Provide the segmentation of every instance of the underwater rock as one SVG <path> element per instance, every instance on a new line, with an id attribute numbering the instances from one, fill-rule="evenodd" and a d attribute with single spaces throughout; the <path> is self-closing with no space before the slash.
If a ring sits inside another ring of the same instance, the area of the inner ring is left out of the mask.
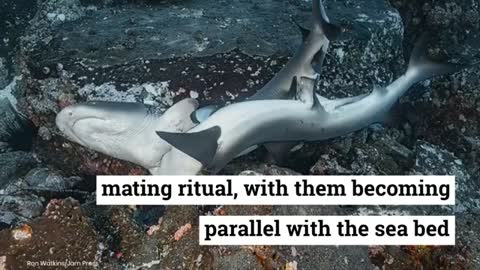
<path id="1" fill-rule="evenodd" d="M 160 230 L 157 234 L 159 239 L 158 248 L 161 264 L 159 265 L 159 269 L 179 269 L 183 267 L 186 268 L 191 268 L 195 269 L 196 264 L 203 266 L 199 269 L 210 269 L 212 259 L 208 246 L 199 246 L 198 241 L 198 223 L 196 222 L 198 217 L 198 209 L 194 206 L 168 206 L 164 215 Z M 175 233 L 186 224 L 194 224 L 190 230 L 177 241 L 174 240 Z"/>
<path id="2" fill-rule="evenodd" d="M 6 263 L 7 269 L 20 269 L 31 268 L 26 266 L 27 260 L 24 258 L 41 258 L 46 261 L 51 261 L 64 262 L 67 257 L 69 261 L 76 262 L 87 262 L 91 264 L 90 268 L 100 263 L 102 253 L 101 244 L 101 239 L 94 229 L 89 219 L 83 215 L 78 203 L 70 198 L 65 200 L 58 200 L 50 202 L 43 216 L 34 220 L 28 224 L 32 230 L 31 238 L 21 241 L 14 240 L 11 236 L 11 230 L 6 230 L 0 231 L 0 254 L 6 256 Z M 107 263 L 102 262 L 102 266 L 108 267 Z"/>
<path id="3" fill-rule="evenodd" d="M 458 269 L 478 269 L 480 266 L 480 239 L 479 235 L 480 225 L 480 219 L 478 219 L 478 213 L 465 213 L 456 215 L 456 227 L 461 229 L 456 231 L 456 246 L 369 246 L 369 261 L 379 269 L 413 269 L 420 265 L 426 269 L 448 269 L 454 267 Z"/>
<path id="4" fill-rule="evenodd" d="M 248 270 L 258 270 L 265 269 L 257 259 L 255 256 L 252 256 L 251 252 L 245 249 L 239 249 L 229 248 L 234 250 L 234 252 L 230 251 L 231 252 L 221 256 L 220 254 L 215 257 L 213 264 L 213 269 L 225 270 L 229 269 Z"/>
<path id="5" fill-rule="evenodd" d="M 0 89 L 2 89 L 6 87 L 9 83 L 10 78 L 9 76 L 9 72 L 6 65 L 6 59 L 2 57 L 0 57 Z"/>
<path id="6" fill-rule="evenodd" d="M 1 149 L 5 149 L 9 148 L 19 150 L 29 150 L 31 146 L 32 141 L 34 132 L 28 120 L 18 114 L 18 113 L 7 98 L 0 98 L 0 142 L 5 143 L 9 147 L 1 147 Z M 6 152 L 1 150 L 0 150 L 0 152 Z"/>
<path id="7" fill-rule="evenodd" d="M 136 223 L 147 225 L 145 226 L 150 226 L 158 224 L 158 222 L 162 217 L 164 214 L 165 210 L 165 206 L 161 205 L 157 205 L 159 206 L 138 206 L 136 210 L 133 215 L 133 218 L 138 222 Z"/>
<path id="8" fill-rule="evenodd" d="M 4 0 L 0 2 L 0 18 L 2 18 L 2 24 L 0 24 L 0 89 L 4 88 L 12 78 L 14 73 L 13 60 L 19 41 L 25 30 L 28 25 L 29 21 L 34 15 L 37 10 L 37 1 L 25 0 Z"/>
<path id="9" fill-rule="evenodd" d="M 21 216 L 11 211 L 0 209 L 0 230 L 2 230 L 10 228 L 13 226 L 17 226 L 21 224 L 23 224 L 29 221 L 29 219 Z"/>
<path id="10" fill-rule="evenodd" d="M 242 175 L 299 175 L 299 173 L 287 168 L 283 168 L 275 165 L 267 164 L 257 164 L 254 166 L 249 166 L 249 170 L 243 171 L 237 174 Z"/>
<path id="11" fill-rule="evenodd" d="M 438 41 L 437 45 L 445 51 L 464 59 L 468 61 L 473 60 L 472 56 L 476 58 L 480 57 L 480 53 L 477 42 L 480 32 L 480 23 L 478 19 L 480 15 L 479 0 L 459 0 L 454 2 L 447 0 L 421 0 L 417 1 L 409 0 L 390 0 L 390 3 L 399 10 L 405 25 L 405 46 L 411 46 L 418 35 L 427 32 Z"/>
<path id="12" fill-rule="evenodd" d="M 463 160 L 468 166 L 477 169 L 480 162 L 478 149 L 473 148 L 469 142 L 469 138 L 475 138 L 480 132 L 479 124 L 480 118 L 480 92 L 478 88 L 480 81 L 480 70 L 477 66 L 463 71 L 453 76 L 446 76 L 442 78 L 437 78 L 431 83 L 426 83 L 421 87 L 417 87 L 409 97 L 405 98 L 401 107 L 412 127 L 415 136 L 439 145 L 445 145 L 447 149 Z M 480 23 L 478 19 L 480 15 L 480 2 L 476 0 L 460 0 L 456 1 L 440 0 L 389 0 L 399 10 L 405 25 L 405 37 L 404 42 L 405 52 L 409 52 L 418 36 L 423 33 L 427 33 L 431 36 L 430 51 L 435 54 L 441 60 L 450 60 L 454 62 L 469 64 L 480 62 Z"/>
<path id="13" fill-rule="evenodd" d="M 72 177 L 65 177 L 58 172 L 47 168 L 35 168 L 29 172 L 25 177 L 25 181 L 29 186 L 33 188 L 37 188 L 54 191 L 64 191 L 72 189 L 79 183 L 83 180 L 79 177 L 74 176 Z"/>
<path id="14" fill-rule="evenodd" d="M 9 195 L 4 195 L 0 196 L 0 211 L 5 215 L 0 215 L 0 222 L 9 226 L 16 225 L 20 222 L 28 221 L 34 218 L 39 216 L 43 213 L 44 209 L 43 203 L 44 203 L 43 199 L 35 195 L 27 194 L 13 194 Z"/>
<path id="15" fill-rule="evenodd" d="M 83 16 L 85 11 L 79 0 L 48 0 L 40 3 L 39 7 L 34 19 L 34 24 L 44 24 L 55 25 L 60 24 L 65 22 L 77 20 Z"/>
<path id="16" fill-rule="evenodd" d="M 158 260 L 157 247 L 159 240 L 155 237 L 149 237 L 147 234 L 147 226 L 136 222 L 133 207 L 121 206 L 97 206 L 94 200 L 81 206 L 82 211 L 91 219 L 96 231 L 105 239 L 103 243 L 105 251 L 110 252 L 116 264 L 123 264 L 130 269 L 134 269 L 141 266 L 143 263 Z"/>
<path id="17" fill-rule="evenodd" d="M 37 162 L 31 153 L 20 151 L 16 151 L 14 152 L 0 153 L 0 189 L 4 188 L 12 181 L 22 176 L 35 166 Z"/>
<path id="18" fill-rule="evenodd" d="M 455 206 L 456 212 L 470 211 L 474 209 L 480 209 L 480 195 L 478 191 L 480 187 L 478 181 L 471 177 L 467 169 L 461 159 L 457 158 L 454 154 L 436 145 L 434 145 L 424 141 L 419 141 L 416 147 L 416 151 L 417 155 L 415 161 L 415 165 L 413 169 L 413 174 L 432 175 L 451 175 L 455 176 L 456 184 L 456 204 Z"/>
<path id="19" fill-rule="evenodd" d="M 402 143 L 405 136 L 402 131 L 392 128 L 388 129 L 374 125 L 359 132 L 353 134 L 346 138 L 338 138 L 334 144 L 338 144 L 345 140 L 352 141 L 349 151 L 345 153 L 345 148 L 338 149 L 338 147 L 322 147 L 318 153 L 319 158 L 309 170 L 310 174 L 329 175 L 401 175 L 406 173 L 413 164 L 414 152 Z"/>

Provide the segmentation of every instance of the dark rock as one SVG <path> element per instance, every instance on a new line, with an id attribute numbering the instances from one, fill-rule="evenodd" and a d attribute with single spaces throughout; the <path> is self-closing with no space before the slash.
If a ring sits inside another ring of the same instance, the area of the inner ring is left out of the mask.
<path id="1" fill-rule="evenodd" d="M 28 185 L 33 188 L 47 189 L 53 191 L 63 191 L 70 190 L 77 186 L 82 180 L 80 177 L 66 177 L 62 176 L 59 172 L 46 168 L 35 168 L 28 173 L 25 177 L 25 180 Z"/>
<path id="2" fill-rule="evenodd" d="M 231 252 L 234 254 L 224 255 L 218 255 L 215 260 L 213 265 L 213 269 L 228 269 L 249 270 L 257 270 L 264 269 L 260 263 L 255 256 L 252 256 L 251 252 L 245 249 L 239 249 L 235 252 Z"/>
<path id="3" fill-rule="evenodd" d="M 5 58 L 0 57 L 0 89 L 2 89 L 6 87 L 9 83 L 10 79 L 9 75 L 9 71 L 6 65 L 6 61 Z"/>
<path id="4" fill-rule="evenodd" d="M 154 237 L 150 237 L 146 235 L 147 228 L 142 224 L 140 224 L 134 220 L 134 213 L 130 207 L 120 206 L 96 206 L 94 200 L 89 203 L 82 205 L 82 209 L 91 220 L 96 231 L 105 238 L 104 244 L 106 249 L 116 258 L 115 263 L 124 265 L 130 269 L 134 269 L 135 267 L 139 267 L 144 263 L 158 260 L 157 247 L 159 241 Z"/>
<path id="5" fill-rule="evenodd" d="M 369 247 L 369 259 L 375 266 L 381 269 L 412 269 L 419 265 L 427 269 L 448 269 L 454 267 L 458 269 L 477 269 L 480 265 L 479 245 L 480 239 L 478 235 L 480 219 L 477 218 L 478 213 L 465 213 L 456 215 L 456 224 L 457 228 L 462 228 L 462 230 L 457 229 L 456 238 L 456 246 L 373 246 Z"/>
<path id="6" fill-rule="evenodd" d="M 310 168 L 310 173 L 314 175 L 351 175 L 352 171 L 340 165 L 335 157 L 338 154 L 335 152 L 333 150 L 331 154 L 327 154 L 321 155 L 317 162 Z"/>
<path id="7" fill-rule="evenodd" d="M 4 188 L 12 181 L 22 176 L 35 166 L 37 162 L 34 158 L 31 153 L 20 151 L 15 152 L 1 153 L 0 156 L 0 189 Z"/>
<path id="8" fill-rule="evenodd" d="M 197 219 L 198 215 L 197 208 L 192 206 L 168 206 L 158 235 L 160 240 L 158 250 L 161 262 L 159 269 L 172 269 L 193 268 L 201 266 L 201 269 L 209 269 L 213 259 L 207 246 L 199 246 L 198 240 L 199 236 Z M 176 232 L 183 226 L 191 224 L 191 229 L 187 231 L 177 240 L 174 238 Z"/>
<path id="9" fill-rule="evenodd" d="M 23 224 L 29 221 L 29 219 L 21 216 L 11 211 L 3 209 L 0 209 L 0 230 L 8 229 L 9 228 Z"/>
<path id="10" fill-rule="evenodd" d="M 13 149 L 9 144 L 4 142 L 0 142 L 0 153 L 10 152 L 14 150 Z"/>
<path id="11" fill-rule="evenodd" d="M 275 165 L 262 164 L 258 164 L 255 166 L 251 166 L 248 171 L 244 171 L 239 173 L 241 175 L 298 175 L 299 173 L 287 168 L 285 168 L 279 167 Z"/>
<path id="12" fill-rule="evenodd" d="M 22 230 L 31 236 L 21 241 L 16 240 L 11 236 L 12 230 L 6 230 L 0 231 L 0 254 L 6 256 L 6 263 L 7 269 L 26 269 L 31 267 L 26 265 L 27 261 L 25 258 L 42 258 L 47 261 L 51 261 L 64 262 L 66 257 L 69 260 L 77 262 L 89 262 L 93 264 L 100 264 L 107 269 L 109 269 L 109 263 L 102 261 L 102 254 L 103 252 L 101 238 L 94 229 L 89 219 L 85 217 L 77 202 L 70 199 L 64 200 L 56 200 L 50 202 L 43 216 L 24 226 Z"/>
<path id="13" fill-rule="evenodd" d="M 480 29 L 480 23 L 477 18 L 480 16 L 480 10 L 477 0 L 472 1 L 468 0 L 461 0 L 453 2 L 446 0 L 438 0 L 440 1 L 428 0 L 413 1 L 407 0 L 390 0 L 393 6 L 398 9 L 402 17 L 405 27 L 405 46 L 410 47 L 418 36 L 423 33 L 429 33 L 443 50 L 464 60 L 473 61 L 472 57 L 478 60 L 480 56 L 478 44 Z"/>
<path id="14" fill-rule="evenodd" d="M 0 2 L 0 18 L 2 18 L 2 23 L 0 26 L 0 89 L 4 88 L 12 78 L 13 73 L 12 59 L 18 46 L 19 40 L 28 24 L 29 20 L 33 17 L 37 9 L 37 5 L 36 1 L 26 0 L 5 0 Z"/>
<path id="15" fill-rule="evenodd" d="M 318 160 L 310 169 L 310 173 L 324 175 L 346 175 L 350 174 L 359 175 L 376 175 L 381 174 L 400 175 L 406 173 L 413 163 L 414 152 L 400 142 L 403 137 L 402 132 L 394 129 L 387 129 L 373 126 L 365 130 L 354 134 L 351 137 L 340 140 L 356 141 L 346 153 L 344 147 L 334 147 L 325 149 Z"/>
<path id="16" fill-rule="evenodd" d="M 476 137 L 479 133 L 480 112 L 478 106 L 480 99 L 480 92 L 478 88 L 480 81 L 480 71 L 477 66 L 465 70 L 453 76 L 447 76 L 435 79 L 432 83 L 425 83 L 423 87 L 418 87 L 411 96 L 411 100 L 402 104 L 402 111 L 409 115 L 413 131 L 416 136 L 438 145 L 445 145 L 447 149 L 463 160 L 470 167 L 479 165 L 478 150 L 471 147 L 468 138 Z M 455 1 L 441 0 L 437 1 L 431 0 L 412 1 L 408 0 L 389 0 L 399 10 L 405 25 L 405 34 L 404 45 L 407 58 L 410 50 L 419 34 L 426 33 L 431 34 L 430 51 L 438 58 L 466 64 L 479 62 L 480 58 L 480 23 L 478 19 L 480 12 L 480 1 L 461 0 Z"/>
<path id="17" fill-rule="evenodd" d="M 139 206 L 134 213 L 133 218 L 140 224 L 146 225 L 147 226 L 151 226 L 157 224 L 158 224 L 159 219 L 164 215 L 165 211 L 165 206 Z"/>
<path id="18" fill-rule="evenodd" d="M 43 199 L 36 196 L 27 194 L 23 195 L 13 195 L 4 195 L 0 196 L 0 211 L 3 211 L 4 213 L 8 212 L 15 216 L 19 217 L 19 220 L 11 219 L 7 216 L 8 220 L 0 219 L 0 222 L 5 223 L 9 225 L 18 225 L 15 223 L 6 223 L 10 220 L 9 222 L 30 220 L 41 215 L 44 210 L 44 203 Z"/>
<path id="19" fill-rule="evenodd" d="M 29 150 L 31 146 L 33 137 L 34 131 L 28 120 L 22 116 L 18 114 L 18 113 L 7 98 L 0 98 L 0 141 L 10 146 L 2 149 L 8 149 L 8 148 L 20 150 Z"/>
<path id="20" fill-rule="evenodd" d="M 480 209 L 480 194 L 477 192 L 480 188 L 478 181 L 471 177 L 467 169 L 461 159 L 457 158 L 454 154 L 435 145 L 422 141 L 420 141 L 416 147 L 417 156 L 415 162 L 413 173 L 427 175 L 451 175 L 455 176 L 456 182 L 456 212 L 470 211 L 474 209 Z"/>

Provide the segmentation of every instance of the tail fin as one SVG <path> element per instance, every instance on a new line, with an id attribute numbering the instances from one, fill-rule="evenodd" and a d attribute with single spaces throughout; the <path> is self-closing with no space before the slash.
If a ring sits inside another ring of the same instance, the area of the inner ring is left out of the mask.
<path id="1" fill-rule="evenodd" d="M 464 65 L 448 63 L 443 63 L 429 59 L 427 54 L 428 36 L 426 35 L 422 35 L 417 42 L 411 54 L 407 74 L 409 74 L 415 79 L 413 79 L 415 83 L 437 76 L 449 74 L 454 73 L 462 69 L 469 67 L 469 65 Z"/>
<path id="2" fill-rule="evenodd" d="M 221 130 L 219 126 L 215 126 L 208 129 L 193 133 L 174 133 L 159 131 L 156 132 L 158 136 L 162 139 L 166 141 L 174 147 L 195 159 L 202 163 L 205 167 L 209 165 L 213 159 L 216 153 L 218 146 L 217 141 L 221 134 Z"/>
<path id="3" fill-rule="evenodd" d="M 331 23 L 326 13 L 324 5 L 323 0 L 312 0 L 313 4 L 313 22 L 314 28 L 313 26 L 314 31 L 321 31 L 326 36 L 329 41 L 332 41 L 337 39 L 341 32 L 341 28 Z"/>

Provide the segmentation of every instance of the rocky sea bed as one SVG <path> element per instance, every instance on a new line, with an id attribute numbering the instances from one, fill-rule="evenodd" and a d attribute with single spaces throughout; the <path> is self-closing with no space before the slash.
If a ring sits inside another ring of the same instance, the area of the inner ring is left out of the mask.
<path id="1" fill-rule="evenodd" d="M 253 94 L 277 73 L 300 45 L 301 35 L 296 23 L 309 28 L 311 2 L 304 0 L 240 0 L 236 1 L 162 0 L 3 0 L 0 7 L 0 104 L 0 269 L 29 269 L 26 261 L 85 261 L 100 269 L 480 269 L 480 69 L 476 67 L 428 81 L 414 87 L 396 105 L 388 125 L 374 125 L 345 137 L 322 142 L 303 144 L 282 164 L 275 164 L 262 149 L 231 162 L 220 174 L 303 175 L 455 175 L 457 183 L 455 206 L 195 206 L 95 206 L 95 176 L 99 174 L 148 174 L 146 170 L 133 164 L 103 155 L 66 140 L 55 125 L 55 116 L 63 108 L 71 104 L 92 100 L 140 102 L 165 109 L 185 97 L 195 98 L 202 104 L 235 102 Z M 329 18 L 344 29 L 340 39 L 331 44 L 321 76 L 321 94 L 333 99 L 370 92 L 374 85 L 386 85 L 403 73 L 414 41 L 421 34 L 428 31 L 434 40 L 431 52 L 440 58 L 460 63 L 480 63 L 480 0 L 327 0 Z M 456 246 L 309 246 L 198 246 L 198 215 L 456 215 Z"/>

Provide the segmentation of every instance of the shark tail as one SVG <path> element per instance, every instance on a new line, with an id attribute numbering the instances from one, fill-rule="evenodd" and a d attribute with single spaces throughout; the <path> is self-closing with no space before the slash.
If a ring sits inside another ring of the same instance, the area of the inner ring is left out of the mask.
<path id="1" fill-rule="evenodd" d="M 221 134 L 221 130 L 219 126 L 215 126 L 208 129 L 193 133 L 175 133 L 159 131 L 156 132 L 159 137 L 164 140 L 170 144 L 175 148 L 197 160 L 203 164 L 201 165 L 207 166 L 211 163 L 216 153 L 218 146 L 217 141 Z"/>
<path id="2" fill-rule="evenodd" d="M 408 75 L 412 76 L 413 83 L 417 83 L 431 78 L 437 76 L 445 75 L 454 73 L 463 69 L 469 67 L 469 65 L 465 65 L 449 63 L 444 63 L 433 60 L 427 56 L 428 52 L 427 46 L 428 44 L 428 35 L 422 35 L 416 43 L 411 55 L 407 72 L 407 76 Z"/>
<path id="3" fill-rule="evenodd" d="M 326 13 L 324 4 L 324 0 L 312 0 L 313 4 L 313 20 L 314 24 L 313 31 L 318 31 L 324 34 L 330 42 L 331 41 L 336 40 L 339 36 L 341 32 L 341 28 L 336 25 L 331 23 Z"/>

